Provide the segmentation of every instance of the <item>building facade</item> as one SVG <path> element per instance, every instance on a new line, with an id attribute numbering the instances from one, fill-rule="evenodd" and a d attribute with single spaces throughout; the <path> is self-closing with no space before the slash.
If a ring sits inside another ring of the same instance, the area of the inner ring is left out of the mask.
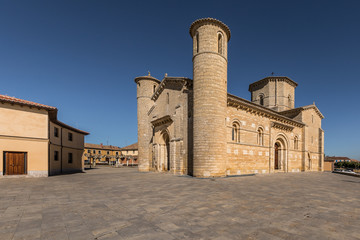
<path id="1" fill-rule="evenodd" d="M 120 162 L 121 152 L 121 148 L 117 147 L 117 146 L 98 144 L 85 143 L 84 151 L 82 156 L 83 162 L 84 164 L 91 165 L 101 164 L 104 165 L 115 165 Z"/>
<path id="2" fill-rule="evenodd" d="M 251 102 L 227 92 L 227 45 L 231 35 L 229 29 L 224 23 L 212 18 L 196 20 L 190 27 L 190 34 L 193 40 L 193 79 L 182 77 L 170 77 L 166 76 L 161 81 L 149 75 L 135 78 L 135 82 L 137 86 L 137 100 L 139 168 L 140 171 L 167 171 L 177 174 L 187 174 L 197 177 L 214 177 L 258 173 L 294 172 L 307 171 L 323 171 L 324 159 L 324 132 L 321 127 L 321 122 L 324 117 L 314 104 L 295 108 L 295 89 L 298 84 L 289 78 L 281 76 L 273 76 L 265 78 L 250 84 Z"/>
<path id="3" fill-rule="evenodd" d="M 3 95 L 0 95 L 0 162 L 0 175 L 23 175 L 40 177 L 70 172 L 79 172 L 83 170 L 81 158 L 84 144 L 84 136 L 90 134 L 67 125 L 57 120 L 57 108 L 20 99 Z"/>
<path id="4" fill-rule="evenodd" d="M 138 143 L 135 143 L 121 148 L 122 154 L 120 159 L 123 166 L 137 166 L 138 164 Z"/>

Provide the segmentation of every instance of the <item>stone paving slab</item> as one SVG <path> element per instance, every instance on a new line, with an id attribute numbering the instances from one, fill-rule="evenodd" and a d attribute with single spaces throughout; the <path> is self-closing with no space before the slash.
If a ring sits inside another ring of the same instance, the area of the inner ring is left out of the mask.
<path id="1" fill-rule="evenodd" d="M 221 240 L 232 239 L 360 239 L 360 178 L 329 173 L 285 173 L 211 179 L 200 179 L 163 173 L 141 173 L 133 168 L 117 168 L 102 167 L 82 173 L 42 178 L 0 178 L 1 193 L 0 198 L 0 239 L 47 239 L 51 240 L 110 239 L 157 239 L 217 239 Z"/>

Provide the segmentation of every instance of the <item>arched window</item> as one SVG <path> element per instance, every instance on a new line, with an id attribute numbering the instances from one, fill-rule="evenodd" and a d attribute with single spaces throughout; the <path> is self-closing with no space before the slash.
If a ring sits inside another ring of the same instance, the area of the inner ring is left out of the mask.
<path id="1" fill-rule="evenodd" d="M 295 136 L 294 141 L 294 149 L 297 150 L 298 148 L 298 138 L 299 137 Z"/>
<path id="2" fill-rule="evenodd" d="M 232 125 L 232 141 L 235 142 L 240 142 L 240 125 L 236 122 L 235 121 Z"/>
<path id="3" fill-rule="evenodd" d="M 153 93 L 155 93 L 156 87 L 156 85 L 154 85 L 153 88 Z"/>
<path id="4" fill-rule="evenodd" d="M 200 52 L 199 51 L 199 33 L 197 33 L 196 36 L 196 53 Z"/>
<path id="5" fill-rule="evenodd" d="M 222 38 L 222 34 L 220 33 L 218 33 L 218 52 L 219 54 L 223 54 L 223 44 L 222 41 L 223 43 Z"/>
<path id="6" fill-rule="evenodd" d="M 263 146 L 264 144 L 264 133 L 262 128 L 258 128 L 257 134 L 258 144 L 258 145 Z"/>
<path id="7" fill-rule="evenodd" d="M 290 96 L 289 94 L 288 99 L 288 107 L 291 108 L 292 106 L 291 94 Z"/>
<path id="8" fill-rule="evenodd" d="M 259 104 L 263 106 L 264 104 L 264 95 L 260 94 L 262 95 L 259 95 Z"/>

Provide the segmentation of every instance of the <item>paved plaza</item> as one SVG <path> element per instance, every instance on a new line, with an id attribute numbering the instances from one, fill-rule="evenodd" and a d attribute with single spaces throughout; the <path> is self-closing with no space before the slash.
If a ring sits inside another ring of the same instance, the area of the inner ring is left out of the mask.
<path id="1" fill-rule="evenodd" d="M 134 168 L 119 168 L 101 167 L 83 173 L 42 178 L 0 178 L 0 239 L 46 239 L 57 240 L 72 239 L 76 240 L 85 239 L 157 239 L 217 239 L 221 240 L 232 239 L 360 239 L 360 178 L 329 173 L 285 173 L 211 179 L 202 179 L 158 173 L 140 173 Z"/>

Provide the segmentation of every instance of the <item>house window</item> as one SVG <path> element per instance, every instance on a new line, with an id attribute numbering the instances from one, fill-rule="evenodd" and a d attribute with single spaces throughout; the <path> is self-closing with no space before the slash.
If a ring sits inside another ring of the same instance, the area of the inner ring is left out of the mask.
<path id="1" fill-rule="evenodd" d="M 218 52 L 219 54 L 223 54 L 223 47 L 222 34 L 220 33 L 218 33 Z"/>
<path id="2" fill-rule="evenodd" d="M 91 153 L 91 150 L 87 150 L 88 153 Z"/>
<path id="3" fill-rule="evenodd" d="M 298 148 L 298 138 L 299 137 L 295 136 L 294 141 L 294 149 L 297 150 Z"/>
<path id="4" fill-rule="evenodd" d="M 99 149 L 98 154 L 101 154 L 101 151 Z"/>
<path id="5" fill-rule="evenodd" d="M 238 123 L 234 122 L 232 125 L 232 141 L 235 142 L 240 142 L 240 125 Z"/>
<path id="6" fill-rule="evenodd" d="M 68 163 L 72 163 L 73 161 L 73 154 L 72 153 L 68 153 Z"/>
<path id="7" fill-rule="evenodd" d="M 59 152 L 58 151 L 54 151 L 54 160 L 57 161 L 59 160 Z"/>
<path id="8" fill-rule="evenodd" d="M 108 150 L 107 152 L 108 156 L 110 153 Z"/>
<path id="9" fill-rule="evenodd" d="M 73 141 L 73 134 L 69 132 L 68 135 L 68 139 L 69 141 Z"/>
<path id="10" fill-rule="evenodd" d="M 258 138 L 257 137 L 258 141 L 258 145 L 263 146 L 263 139 L 264 135 L 263 130 L 262 128 L 259 128 L 257 132 Z"/>
<path id="11" fill-rule="evenodd" d="M 116 155 L 118 155 L 118 152 L 116 152 Z"/>
<path id="12" fill-rule="evenodd" d="M 55 127 L 54 128 L 54 135 L 55 137 L 59 137 L 59 128 Z"/>
<path id="13" fill-rule="evenodd" d="M 96 150 L 93 150 L 93 154 L 96 154 Z"/>

